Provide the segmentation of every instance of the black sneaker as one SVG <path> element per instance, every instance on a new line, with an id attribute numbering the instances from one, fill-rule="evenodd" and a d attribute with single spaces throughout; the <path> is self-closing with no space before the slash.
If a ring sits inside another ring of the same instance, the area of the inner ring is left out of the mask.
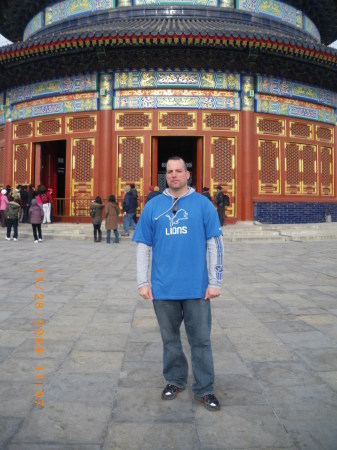
<path id="1" fill-rule="evenodd" d="M 220 403 L 214 394 L 208 394 L 202 397 L 195 396 L 196 399 L 202 403 L 207 410 L 212 411 L 217 411 L 221 409 Z"/>
<path id="2" fill-rule="evenodd" d="M 172 400 L 176 398 L 178 393 L 182 392 L 185 388 L 180 388 L 172 384 L 167 384 L 163 391 L 162 390 L 161 398 L 164 400 Z"/>

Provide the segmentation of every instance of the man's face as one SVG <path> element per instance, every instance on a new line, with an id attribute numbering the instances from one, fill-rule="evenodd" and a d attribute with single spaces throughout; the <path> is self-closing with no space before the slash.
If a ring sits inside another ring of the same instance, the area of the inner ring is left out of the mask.
<path id="1" fill-rule="evenodd" d="M 166 173 L 166 177 L 167 183 L 170 189 L 174 191 L 178 191 L 187 187 L 187 182 L 190 177 L 190 172 L 186 171 L 184 163 L 182 160 L 169 160 L 167 163 Z"/>

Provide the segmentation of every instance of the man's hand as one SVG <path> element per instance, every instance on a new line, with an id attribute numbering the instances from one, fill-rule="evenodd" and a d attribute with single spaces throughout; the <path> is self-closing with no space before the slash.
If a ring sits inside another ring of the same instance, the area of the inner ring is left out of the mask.
<path id="1" fill-rule="evenodd" d="M 206 299 L 210 299 L 215 298 L 219 296 L 220 296 L 221 290 L 217 288 L 209 287 L 208 287 L 206 291 L 205 298 Z"/>
<path id="2" fill-rule="evenodd" d="M 145 285 L 141 287 L 138 290 L 139 295 L 144 299 L 148 299 L 153 300 L 153 296 L 151 287 L 149 285 Z"/>

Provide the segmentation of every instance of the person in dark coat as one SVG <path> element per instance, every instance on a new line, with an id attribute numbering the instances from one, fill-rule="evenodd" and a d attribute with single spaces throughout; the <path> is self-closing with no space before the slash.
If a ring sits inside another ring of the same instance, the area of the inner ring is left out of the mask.
<path id="1" fill-rule="evenodd" d="M 31 205 L 28 212 L 31 225 L 32 225 L 33 234 L 34 238 L 34 243 L 42 242 L 42 235 L 41 224 L 43 220 L 44 216 L 44 212 L 42 208 L 37 204 L 37 200 L 36 199 L 32 199 L 31 201 Z"/>
<path id="2" fill-rule="evenodd" d="M 224 200 L 224 195 L 222 191 L 222 188 L 219 184 L 217 187 L 216 202 L 217 210 L 220 223 L 221 226 L 225 225 L 224 224 L 224 207 L 225 209 Z"/>
<path id="3" fill-rule="evenodd" d="M 6 207 L 5 211 L 5 215 L 7 226 L 7 234 L 6 239 L 10 241 L 10 237 L 12 226 L 14 230 L 13 240 L 16 241 L 18 240 L 18 223 L 20 219 L 21 215 L 21 208 L 19 204 L 15 201 L 13 196 L 9 196 L 9 202 Z"/>
<path id="4" fill-rule="evenodd" d="M 137 221 L 137 217 L 138 199 L 138 194 L 137 190 L 135 186 L 135 184 L 130 184 L 131 194 L 133 195 L 135 207 L 135 211 L 134 214 L 133 219 L 136 225 Z"/>
<path id="5" fill-rule="evenodd" d="M 29 209 L 28 200 L 28 193 L 27 186 L 22 186 L 20 193 L 22 208 L 23 210 L 22 223 L 27 223 L 28 221 L 28 213 Z"/>
<path id="6" fill-rule="evenodd" d="M 212 200 L 209 192 L 209 188 L 207 187 L 203 187 L 203 190 L 202 195 L 203 195 L 209 199 L 211 202 Z"/>
<path id="7" fill-rule="evenodd" d="M 114 232 L 115 238 L 114 243 L 119 243 L 118 223 L 119 207 L 117 203 L 114 195 L 110 195 L 108 198 L 108 203 L 105 209 L 105 220 L 106 218 L 105 227 L 107 231 L 106 242 L 106 243 L 110 244 L 111 232 L 112 229 Z"/>
<path id="8" fill-rule="evenodd" d="M 102 238 L 101 226 L 102 220 L 102 214 L 104 206 L 102 203 L 102 200 L 100 196 L 95 197 L 95 201 L 91 203 L 90 210 L 90 214 L 92 218 L 92 222 L 94 230 L 94 242 L 101 242 Z M 93 218 L 91 214 L 92 213 L 95 212 Z M 98 233 L 98 237 L 97 239 L 97 235 Z"/>
<path id="9" fill-rule="evenodd" d="M 135 204 L 135 200 L 133 194 L 132 195 L 130 186 L 125 186 L 124 190 L 125 194 L 125 196 L 123 202 L 123 225 L 124 231 L 121 236 L 129 236 L 129 229 L 130 225 L 134 229 L 136 228 L 136 224 L 134 220 L 134 216 L 136 209 Z"/>
<path id="10" fill-rule="evenodd" d="M 160 195 L 159 188 L 158 186 L 152 186 L 152 184 L 149 188 L 149 194 L 148 194 L 146 202 L 147 202 L 158 195 Z"/>

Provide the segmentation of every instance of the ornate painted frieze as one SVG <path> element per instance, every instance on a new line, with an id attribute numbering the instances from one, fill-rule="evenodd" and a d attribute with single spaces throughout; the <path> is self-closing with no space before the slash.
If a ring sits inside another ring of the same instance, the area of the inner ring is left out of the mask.
<path id="1" fill-rule="evenodd" d="M 298 100 L 294 100 L 283 98 L 270 96 L 262 94 L 256 94 L 256 106 L 255 108 L 256 112 L 280 115 L 292 117 L 296 117 L 306 119 L 332 124 L 336 124 L 336 116 L 335 111 L 331 108 L 320 106 L 307 102 L 303 102 Z"/>
<path id="2" fill-rule="evenodd" d="M 45 24 L 50 25 L 56 22 L 70 18 L 77 15 L 114 8 L 115 6 L 115 0 L 64 0 L 53 5 L 45 9 Z"/>
<path id="3" fill-rule="evenodd" d="M 240 74 L 236 73 L 209 71 L 210 72 L 200 71 L 196 72 L 190 71 L 179 71 L 160 70 L 156 71 L 141 71 L 119 72 L 115 72 L 114 87 L 115 90 L 126 89 L 162 88 L 188 88 L 211 89 L 238 91 L 241 89 Z"/>
<path id="4" fill-rule="evenodd" d="M 336 108 L 337 106 L 337 92 L 335 92 L 308 85 L 303 83 L 299 83 L 279 78 L 274 78 L 266 76 L 256 76 L 256 88 L 257 92 L 266 94 L 282 96 L 283 97 L 296 98 Z"/>
<path id="5" fill-rule="evenodd" d="M 12 121 L 48 115 L 79 112 L 86 111 L 93 111 L 98 109 L 98 93 L 84 93 L 82 94 L 73 94 L 66 96 L 57 96 L 41 100 L 37 100 L 30 102 L 26 102 L 14 105 L 12 111 Z"/>
<path id="6" fill-rule="evenodd" d="M 219 7 L 226 8 L 235 8 L 235 1 L 233 0 L 219 0 Z"/>
<path id="7" fill-rule="evenodd" d="M 208 6 L 212 6 L 214 7 L 218 6 L 217 1 L 218 0 L 134 0 L 134 2 L 135 6 L 152 5 L 152 4 L 165 5 L 177 4 L 182 5 Z"/>
<path id="8" fill-rule="evenodd" d="M 315 24 L 306 16 L 303 13 L 303 29 L 309 34 L 315 37 L 318 42 L 320 42 L 321 39 L 319 31 Z"/>
<path id="9" fill-rule="evenodd" d="M 291 24 L 297 27 L 302 28 L 302 12 L 291 6 L 279 1 L 275 0 L 237 0 L 237 8 L 243 10 L 255 13 L 260 14 L 266 15 L 286 22 Z"/>
<path id="10" fill-rule="evenodd" d="M 100 110 L 110 110 L 112 109 L 113 97 L 113 85 L 112 74 L 107 74 L 103 73 L 101 74 L 100 75 Z"/>
<path id="11" fill-rule="evenodd" d="M 136 91 L 117 91 L 114 100 L 114 109 L 140 109 L 151 108 L 155 109 L 160 108 L 181 108 L 210 109 L 240 110 L 241 102 L 238 93 L 232 92 L 188 90 L 168 90 L 156 91 L 150 90 L 146 91 L 138 90 Z"/>
<path id="12" fill-rule="evenodd" d="M 43 28 L 44 24 L 43 22 L 44 18 L 44 13 L 40 12 L 29 21 L 24 31 L 23 39 L 24 41 L 26 40 L 32 35 L 38 31 Z"/>
<path id="13" fill-rule="evenodd" d="M 38 98 L 45 97 L 52 95 L 69 94 L 79 92 L 87 92 L 96 91 L 98 86 L 97 75 L 96 73 L 79 75 L 37 83 L 12 89 L 7 92 L 7 96 L 11 104 L 33 100 Z"/>

